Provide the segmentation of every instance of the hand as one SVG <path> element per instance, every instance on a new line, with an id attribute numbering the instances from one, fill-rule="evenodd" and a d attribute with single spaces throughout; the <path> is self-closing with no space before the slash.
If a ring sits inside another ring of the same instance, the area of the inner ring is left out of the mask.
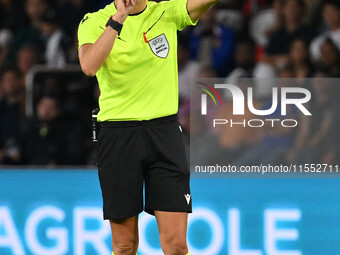
<path id="1" fill-rule="evenodd" d="M 126 19 L 128 15 L 132 12 L 133 9 L 136 4 L 136 0 L 115 0 L 115 4 L 117 9 L 117 13 L 114 15 L 113 16 L 116 21 L 122 24 Z"/>

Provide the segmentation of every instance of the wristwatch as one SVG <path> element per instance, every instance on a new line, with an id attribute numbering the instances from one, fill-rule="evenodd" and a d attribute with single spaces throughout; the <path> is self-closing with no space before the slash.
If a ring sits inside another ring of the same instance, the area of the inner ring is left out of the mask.
<path id="1" fill-rule="evenodd" d="M 108 21 L 106 25 L 106 27 L 110 26 L 111 27 L 118 32 L 119 35 L 123 27 L 123 24 L 120 23 L 116 21 L 111 17 L 113 16 L 111 16 Z"/>

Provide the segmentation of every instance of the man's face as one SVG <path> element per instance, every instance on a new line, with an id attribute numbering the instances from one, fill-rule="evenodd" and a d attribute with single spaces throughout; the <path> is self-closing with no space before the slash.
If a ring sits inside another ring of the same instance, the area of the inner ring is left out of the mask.
<path id="1" fill-rule="evenodd" d="M 308 53 L 307 46 L 303 41 L 299 40 L 295 40 L 292 44 L 290 50 L 290 54 L 289 54 L 291 58 L 294 62 L 302 62 L 306 60 L 308 56 Z"/>
<path id="2" fill-rule="evenodd" d="M 47 8 L 47 6 L 44 0 L 27 0 L 26 3 L 26 12 L 28 15 L 31 21 L 33 21 L 40 20 Z"/>
<path id="3" fill-rule="evenodd" d="M 339 26 L 340 20 L 340 12 L 335 6 L 328 4 L 324 7 L 322 15 L 324 22 L 331 28 L 333 28 L 335 26 Z"/>
<path id="4" fill-rule="evenodd" d="M 338 57 L 337 50 L 333 44 L 326 42 L 321 48 L 321 61 L 325 67 L 332 67 L 336 65 L 338 62 Z"/>
<path id="5" fill-rule="evenodd" d="M 297 22 L 301 19 L 302 9 L 300 5 L 297 0 L 287 0 L 284 6 L 284 13 L 285 21 L 288 22 Z"/>
<path id="6" fill-rule="evenodd" d="M 36 55 L 34 51 L 30 49 L 24 49 L 20 51 L 18 57 L 18 66 L 21 72 L 25 74 L 36 64 L 37 64 L 37 59 Z"/>
<path id="7" fill-rule="evenodd" d="M 8 71 L 4 73 L 4 74 L 1 81 L 3 93 L 8 96 L 10 96 L 16 93 L 18 90 L 20 86 L 20 83 L 16 74 L 14 71 Z"/>
<path id="8" fill-rule="evenodd" d="M 38 104 L 37 109 L 37 115 L 39 120 L 44 121 L 48 121 L 46 122 L 56 119 L 59 115 L 59 108 L 57 103 L 54 99 L 45 97 L 47 98 L 43 98 Z"/>

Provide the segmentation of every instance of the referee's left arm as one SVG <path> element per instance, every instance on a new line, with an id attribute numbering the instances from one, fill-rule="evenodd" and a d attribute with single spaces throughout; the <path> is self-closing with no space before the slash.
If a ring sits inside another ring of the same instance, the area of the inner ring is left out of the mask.
<path id="1" fill-rule="evenodd" d="M 193 22 L 197 21 L 205 12 L 209 10 L 212 6 L 218 2 L 220 1 L 218 0 L 188 0 L 187 5 L 188 12 L 190 17 Z"/>

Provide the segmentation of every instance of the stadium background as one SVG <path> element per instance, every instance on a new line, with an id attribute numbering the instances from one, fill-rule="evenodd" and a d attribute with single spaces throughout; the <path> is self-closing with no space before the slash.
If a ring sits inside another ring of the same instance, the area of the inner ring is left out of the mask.
<path id="1" fill-rule="evenodd" d="M 96 101 L 100 93 L 95 78 L 88 78 L 81 74 L 78 64 L 76 32 L 78 24 L 84 15 L 106 5 L 111 1 L 61 0 L 57 1 L 39 0 L 0 0 L 0 239 L 0 254 L 105 254 L 109 248 L 106 229 L 98 219 L 101 203 L 98 183 L 95 171 L 95 149 L 91 139 L 91 110 L 98 105 Z M 191 131 L 189 117 L 190 85 L 198 78 L 225 78 L 229 83 L 241 78 L 340 78 L 340 1 L 310 0 L 221 0 L 219 4 L 203 17 L 195 28 L 188 28 L 179 35 L 178 63 L 179 69 L 180 103 L 179 117 L 183 125 L 187 142 Z M 189 229 L 189 241 L 194 254 L 265 255 L 333 255 L 340 254 L 339 205 L 340 199 L 338 179 L 211 179 L 193 178 L 192 184 L 195 213 L 191 215 L 193 220 Z M 313 95 L 313 107 L 318 111 L 299 145 L 296 134 L 289 134 L 291 142 L 282 146 L 281 157 L 288 162 L 293 161 L 292 155 L 303 155 L 305 159 L 312 159 L 319 163 L 338 164 L 340 159 L 339 138 L 340 113 L 339 109 L 339 86 L 316 85 L 309 88 Z M 141 226 L 145 234 L 141 244 L 141 254 L 158 254 L 153 249 L 159 249 L 155 224 L 153 220 L 149 225 Z M 246 155 L 248 147 L 261 147 L 270 156 L 271 150 L 261 143 L 261 139 L 250 139 L 249 144 L 235 154 L 228 154 L 228 162 L 232 163 Z M 257 138 L 252 134 L 248 134 L 231 144 L 226 142 L 228 134 L 222 131 L 215 137 L 229 152 L 249 141 L 243 137 Z M 95 234 L 102 228 L 102 239 L 106 241 L 106 246 L 99 240 L 96 244 L 91 237 L 91 229 Z M 259 104 L 267 97 L 266 90 L 257 97 Z M 276 215 L 277 222 L 274 227 L 268 223 Z M 80 217 L 83 212 L 83 222 L 74 220 Z M 238 229 L 239 224 L 241 233 L 231 232 Z M 89 219 L 88 225 L 80 225 Z M 147 222 L 147 216 L 141 216 Z"/>

